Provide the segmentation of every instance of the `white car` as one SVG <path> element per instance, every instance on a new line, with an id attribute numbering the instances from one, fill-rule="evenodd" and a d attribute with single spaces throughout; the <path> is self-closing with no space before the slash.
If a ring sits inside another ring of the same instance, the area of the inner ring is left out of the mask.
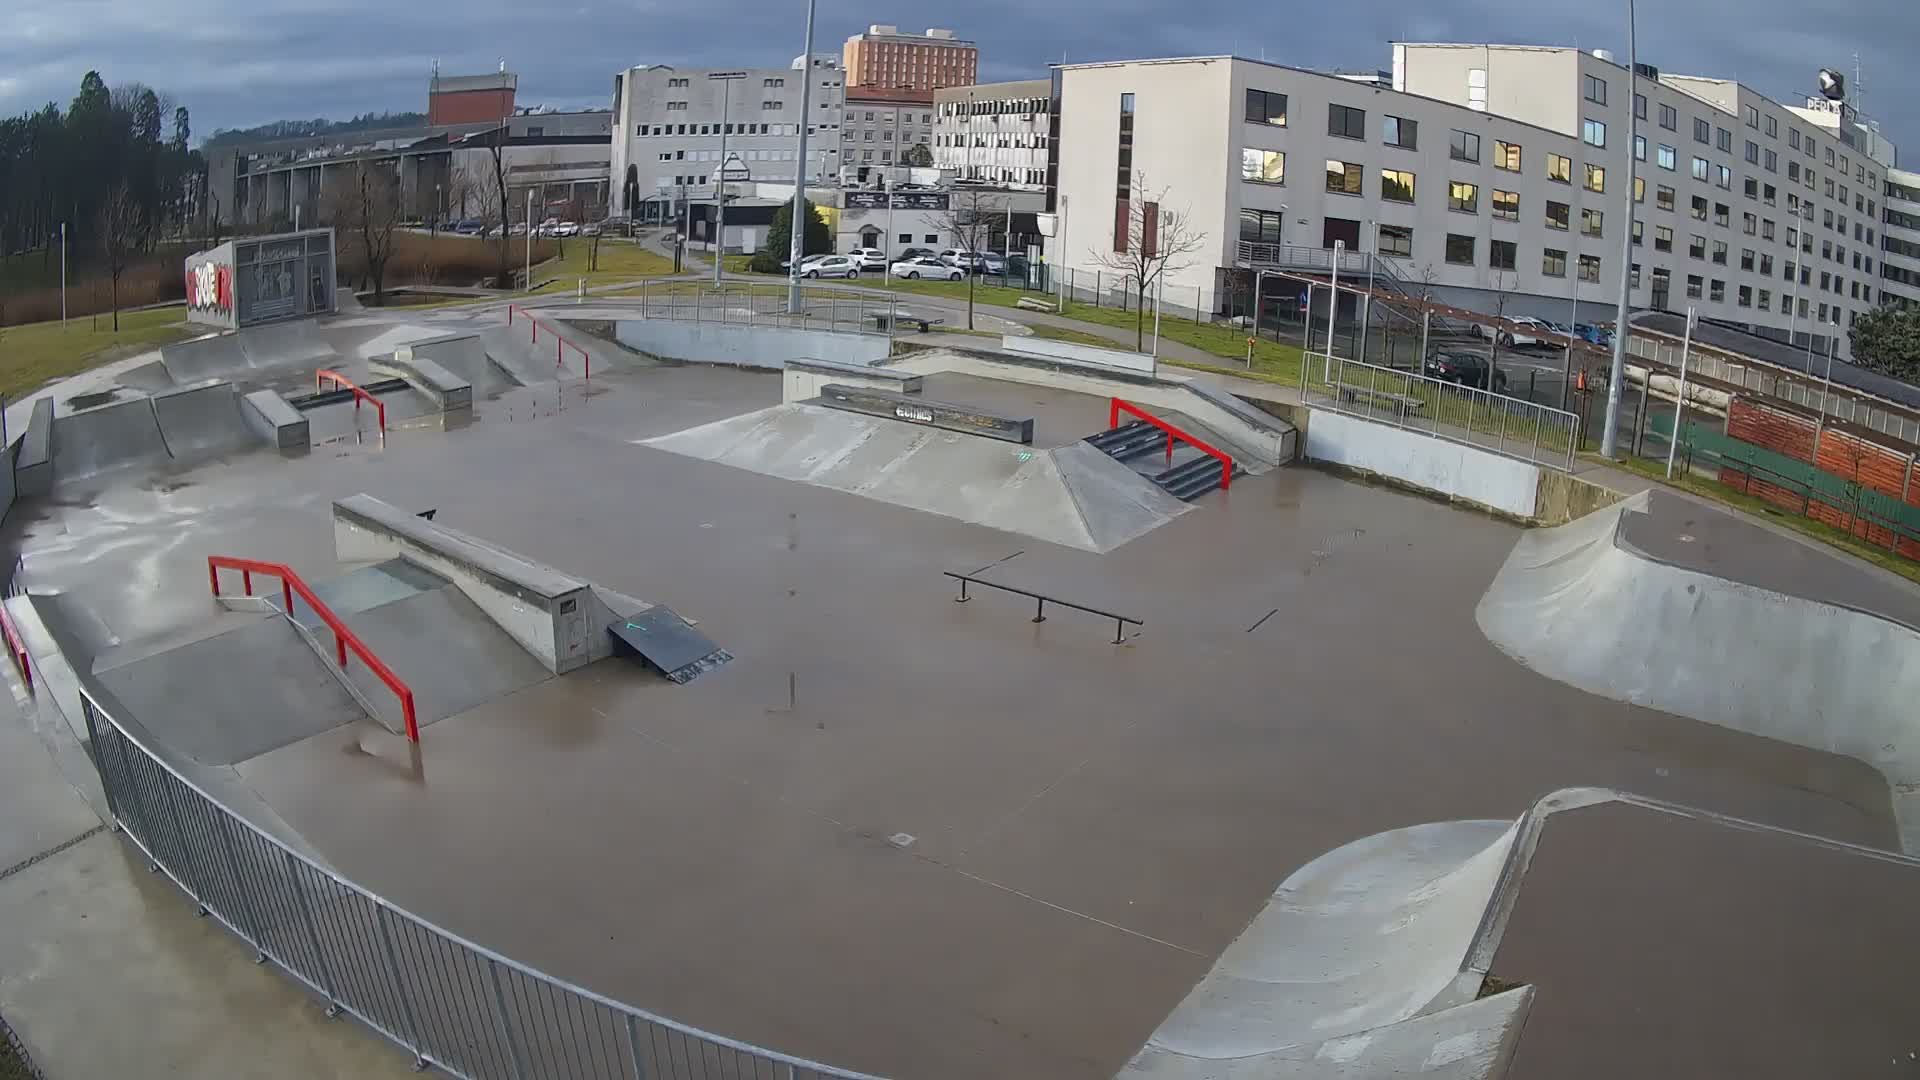
<path id="1" fill-rule="evenodd" d="M 579 235 L 580 226 L 577 222 L 564 221 L 555 226 L 554 236 L 559 237 L 566 237 Z"/>
<path id="2" fill-rule="evenodd" d="M 800 261 L 800 266 L 803 271 L 812 264 L 820 260 L 829 257 L 825 254 L 804 255 Z M 791 259 L 783 259 L 781 265 L 783 269 L 789 269 L 793 266 Z"/>
<path id="3" fill-rule="evenodd" d="M 857 261 L 863 269 L 885 269 L 889 263 L 886 253 L 876 248 L 854 248 L 848 253 L 849 257 Z"/>
<path id="4" fill-rule="evenodd" d="M 965 276 L 965 272 L 957 266 L 944 262 L 937 258 L 925 256 L 909 260 L 903 260 L 892 265 L 889 272 L 894 276 L 909 279 L 927 278 L 954 281 L 959 281 Z"/>
<path id="5" fill-rule="evenodd" d="M 810 278 L 831 277 L 858 278 L 861 264 L 849 255 L 825 255 L 810 263 L 803 262 L 802 271 L 803 276 Z"/>
<path id="6" fill-rule="evenodd" d="M 1514 325 L 1514 329 L 1500 329 L 1496 332 L 1495 328 L 1481 323 L 1478 328 L 1482 340 L 1496 341 L 1503 346 L 1511 348 L 1531 347 L 1549 344 L 1545 337 L 1554 332 L 1551 326 L 1543 320 L 1527 316 L 1515 316 L 1508 319 Z"/>
<path id="7" fill-rule="evenodd" d="M 959 249 L 947 249 L 940 252 L 937 257 L 941 261 L 953 266 L 965 269 L 973 266 L 977 257 Z"/>

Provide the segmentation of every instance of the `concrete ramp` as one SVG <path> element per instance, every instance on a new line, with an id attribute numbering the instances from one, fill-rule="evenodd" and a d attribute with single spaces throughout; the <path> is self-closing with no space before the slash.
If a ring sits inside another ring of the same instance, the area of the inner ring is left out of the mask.
<path id="1" fill-rule="evenodd" d="M 1289 876 L 1198 985 L 1158 1029 L 1122 1075 L 1182 1078 L 1299 1075 L 1281 1066 L 1318 1055 L 1299 1052 L 1472 1001 L 1480 979 L 1464 990 L 1458 986 L 1465 960 L 1496 891 L 1519 825 L 1508 821 L 1461 821 L 1420 825 L 1371 836 L 1325 854 Z M 1332 1076 L 1430 1075 L 1415 1069 L 1432 1056 L 1436 1042 L 1416 1035 L 1407 1048 L 1412 1057 L 1396 1063 L 1370 1058 L 1376 1067 L 1395 1064 L 1393 1071 L 1305 1073 Z M 1372 1039 L 1346 1045 L 1350 1063 Z"/>
<path id="2" fill-rule="evenodd" d="M 215 381 L 153 395 L 152 406 L 165 444 L 172 457 L 178 460 L 231 453 L 260 446 L 263 440 L 248 423 L 242 410 L 240 395 L 232 382 Z"/>
<path id="3" fill-rule="evenodd" d="M 1597 695 L 1860 759 L 1887 775 L 1905 849 L 1920 850 L 1920 779 L 1920 631 L 1887 617 L 1762 586 L 1753 572 L 1742 582 L 1658 559 L 1622 538 L 1647 516 L 1691 515 L 1672 547 L 1710 553 L 1714 536 L 1722 536 L 1729 567 L 1758 562 L 1736 554 L 1783 544 L 1781 561 L 1799 569 L 1781 587 L 1809 578 L 1808 550 L 1708 507 L 1649 491 L 1559 527 L 1524 533 L 1477 607 L 1478 624 L 1491 642 L 1534 671 Z M 1865 596 L 1866 586 L 1855 585 L 1848 595 Z M 1896 587 L 1883 582 L 1876 586 L 1883 595 Z"/>
<path id="4" fill-rule="evenodd" d="M 423 726 L 508 695 L 551 677 L 550 670 L 499 627 L 485 612 L 448 582 L 440 586 L 343 616 L 345 623 L 414 691 L 417 721 Z M 350 663 L 346 674 L 382 723 L 397 733 L 405 728 L 396 697 L 361 664 Z M 317 632 L 323 642 L 331 639 L 323 629 Z"/>
<path id="5" fill-rule="evenodd" d="M 410 343 L 415 357 L 429 360 L 469 383 L 474 399 L 489 399 L 526 383 L 490 357 L 486 340 L 480 334 L 426 339 Z"/>
<path id="6" fill-rule="evenodd" d="M 226 332 L 160 347 L 161 365 L 175 384 L 193 383 L 216 377 L 224 377 L 247 370 L 254 365 L 243 346 L 239 332 Z"/>
<path id="7" fill-rule="evenodd" d="M 104 473 L 132 467 L 152 467 L 170 462 L 172 458 L 157 418 L 151 398 L 140 397 L 54 418 L 51 443 L 53 477 L 56 484 L 85 480 Z"/>
<path id="8" fill-rule="evenodd" d="M 1043 451 L 894 420 L 795 403 L 780 405 L 649 440 L 644 445 L 781 478 L 813 484 L 1089 551 L 1105 552 L 1190 509 L 1119 463 L 1079 445 Z"/>

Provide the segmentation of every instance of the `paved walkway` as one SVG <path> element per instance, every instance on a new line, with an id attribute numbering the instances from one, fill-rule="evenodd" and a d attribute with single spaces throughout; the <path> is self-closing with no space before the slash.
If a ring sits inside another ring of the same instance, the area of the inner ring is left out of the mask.
<path id="1" fill-rule="evenodd" d="M 52 1079 L 134 1076 L 361 1078 L 411 1076 L 409 1055 L 349 1019 L 326 1019 L 323 1005 L 275 967 L 253 964 L 251 949 L 213 920 L 198 918 L 192 901 L 166 877 L 150 873 L 137 848 L 107 826 L 68 783 L 14 701 L 18 686 L 0 683 L 0 1008 L 38 1066 Z"/>

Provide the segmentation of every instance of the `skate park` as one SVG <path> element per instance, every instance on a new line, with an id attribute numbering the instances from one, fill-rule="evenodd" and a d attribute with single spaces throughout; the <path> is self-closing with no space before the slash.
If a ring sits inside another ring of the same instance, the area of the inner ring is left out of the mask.
<path id="1" fill-rule="evenodd" d="M 819 327 L 613 328 L 671 320 L 610 299 L 405 314 L 344 313 L 238 329 L 165 349 L 25 404 L 5 532 L 16 563 L 6 606 L 55 762 L 182 890 L 314 995 L 436 1069 L 465 1076 L 1620 1076 L 1654 1059 L 1681 1075 L 1911 1075 L 1912 1027 L 1900 1004 L 1915 897 L 1904 665 L 1920 614 L 1912 595 L 1826 553 L 1675 495 L 1637 495 L 1560 524 L 1532 524 L 1325 468 L 1313 421 L 1171 371 L 1103 370 L 970 341 L 893 357 L 844 312 Z"/>

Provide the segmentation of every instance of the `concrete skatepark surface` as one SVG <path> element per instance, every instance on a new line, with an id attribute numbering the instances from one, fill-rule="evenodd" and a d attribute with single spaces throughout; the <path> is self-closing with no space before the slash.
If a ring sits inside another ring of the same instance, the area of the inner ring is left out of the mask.
<path id="1" fill-rule="evenodd" d="M 207 593 L 204 556 L 215 552 L 289 561 L 315 582 L 348 580 L 331 547 L 330 500 L 362 490 L 619 591 L 670 605 L 735 654 L 736 661 L 683 688 L 631 664 L 595 664 L 569 675 L 496 690 L 427 729 L 418 776 L 391 766 L 405 751 L 387 727 L 363 719 L 285 744 L 227 768 L 234 783 L 343 874 L 475 941 L 590 988 L 729 1036 L 857 1069 L 910 1077 L 1107 1077 L 1126 1067 L 1216 966 L 1254 956 L 1283 882 L 1374 881 L 1412 927 L 1445 923 L 1411 875 L 1397 891 L 1327 855 L 1360 839 L 1441 822 L 1511 822 L 1545 792 L 1573 784 L 1622 788 L 1869 846 L 1896 842 L 1884 778 L 1860 761 L 1585 693 L 1516 662 L 1481 635 L 1473 611 L 1524 533 L 1513 526 L 1298 467 L 1264 472 L 1103 554 L 660 449 L 651 441 L 778 406 L 779 376 L 692 365 L 628 369 L 503 392 L 459 431 L 401 427 L 382 443 L 343 441 L 294 461 L 256 454 L 191 467 L 167 487 L 133 484 L 17 509 L 6 532 L 25 557 L 24 583 L 92 612 L 98 639 L 116 647 L 172 641 L 226 615 Z M 1339 995 L 1358 974 L 1320 953 L 1325 1012 L 1260 1018 L 1307 1028 L 1348 1009 L 1363 1026 L 1311 1045 L 1345 1055 L 1363 1037 L 1476 1047 L 1527 1008 L 1501 995 L 1407 1018 L 1379 994 Z M 1524 980 L 1545 986 L 1592 966 L 1583 895 L 1572 889 L 1524 918 L 1560 951 L 1528 960 Z M 987 578 L 1143 618 L 1143 634 L 1115 649 L 1109 627 L 1062 610 L 1034 625 L 1029 602 L 986 592 L 959 606 L 941 570 L 982 570 Z M 1105 411 L 1090 395 L 1021 383 L 1038 416 Z M 1612 872 L 1631 857 L 1607 839 L 1566 834 L 1565 859 Z M 1261 1034 L 1275 1070 L 1309 1076 L 1294 1028 Z M 417 584 L 361 582 L 369 613 L 430 594 Z M 1470 1054 L 1433 1064 L 1428 1076 L 1469 1077 Z M 486 332 L 476 316 L 433 321 L 440 333 Z M 1464 844 L 1434 844 L 1435 862 L 1473 863 Z M 1668 965 L 1692 962 L 1685 936 L 1666 942 Z M 1877 1039 L 1894 1021 L 1878 1012 L 1865 1022 Z"/>

